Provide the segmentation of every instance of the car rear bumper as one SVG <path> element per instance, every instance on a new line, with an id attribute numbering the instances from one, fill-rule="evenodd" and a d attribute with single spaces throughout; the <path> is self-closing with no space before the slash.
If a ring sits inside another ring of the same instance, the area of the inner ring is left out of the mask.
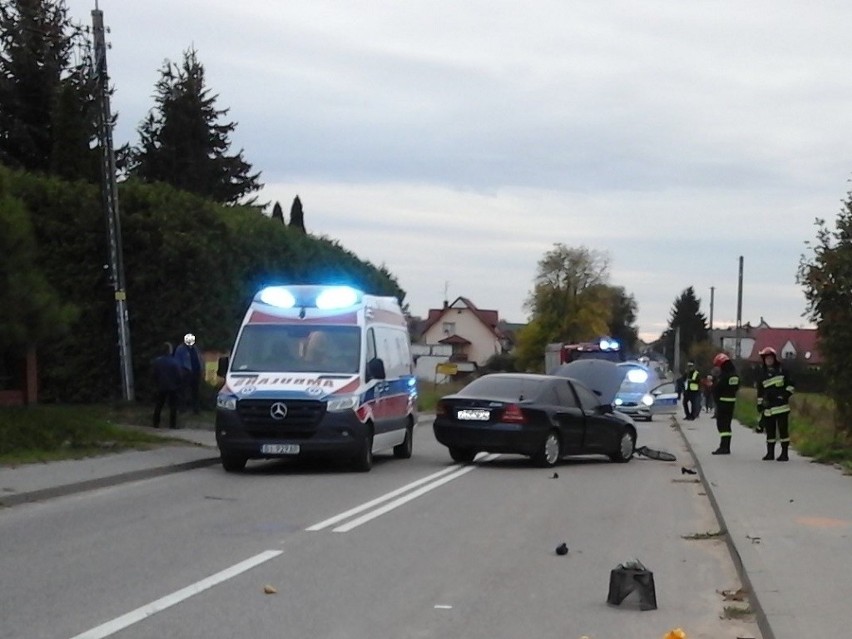
<path id="1" fill-rule="evenodd" d="M 433 431 L 438 442 L 447 447 L 474 450 L 478 452 L 485 452 L 530 455 L 534 454 L 542 444 L 544 434 L 539 430 L 516 424 L 505 424 L 501 423 L 468 425 L 437 420 L 433 423 Z"/>

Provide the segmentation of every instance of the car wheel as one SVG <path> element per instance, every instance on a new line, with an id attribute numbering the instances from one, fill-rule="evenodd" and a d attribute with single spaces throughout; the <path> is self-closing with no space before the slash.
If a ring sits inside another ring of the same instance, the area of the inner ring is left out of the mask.
<path id="1" fill-rule="evenodd" d="M 361 472 L 367 472 L 371 470 L 373 463 L 373 454 L 372 450 L 373 442 L 373 436 L 372 431 L 368 431 L 365 437 L 360 450 L 354 459 L 353 466 L 354 470 Z"/>
<path id="2" fill-rule="evenodd" d="M 412 456 L 413 448 L 413 425 L 409 422 L 406 428 L 404 441 L 393 448 L 393 453 L 396 458 L 403 459 L 408 459 Z"/>
<path id="3" fill-rule="evenodd" d="M 555 431 L 550 431 L 545 438 L 539 450 L 532 457 L 534 463 L 539 466 L 544 467 L 552 467 L 557 463 L 561 455 L 561 444 L 559 434 Z"/>
<path id="4" fill-rule="evenodd" d="M 221 453 L 221 462 L 223 469 L 227 472 L 240 472 L 244 470 L 247 463 L 247 458 L 244 456 Z"/>
<path id="5" fill-rule="evenodd" d="M 622 463 L 629 462 L 632 457 L 635 450 L 636 440 L 636 433 L 630 428 L 624 430 L 619 441 L 617 450 L 610 455 L 610 459 L 615 462 Z"/>
<path id="6" fill-rule="evenodd" d="M 471 463 L 474 459 L 476 455 L 476 450 L 465 448 L 449 447 L 449 454 L 454 461 L 460 463 Z"/>

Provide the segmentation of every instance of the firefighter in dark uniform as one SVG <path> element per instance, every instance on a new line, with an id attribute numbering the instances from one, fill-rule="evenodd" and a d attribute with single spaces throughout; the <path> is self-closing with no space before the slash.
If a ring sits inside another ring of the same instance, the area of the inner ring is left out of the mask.
<path id="1" fill-rule="evenodd" d="M 711 454 L 715 455 L 725 455 L 730 454 L 731 436 L 732 436 L 731 427 L 740 380 L 734 363 L 726 353 L 718 353 L 713 360 L 713 366 L 720 369 L 720 373 L 713 386 L 713 394 L 716 406 L 715 416 L 717 429 L 720 436 L 720 443 L 718 448 Z"/>
<path id="2" fill-rule="evenodd" d="M 693 362 L 688 362 L 686 371 L 681 379 L 681 383 L 683 391 L 683 398 L 684 420 L 694 420 L 700 412 L 700 375 Z"/>
<path id="3" fill-rule="evenodd" d="M 762 460 L 775 460 L 775 447 L 777 441 L 781 443 L 781 452 L 776 461 L 788 461 L 789 433 L 789 417 L 790 409 L 789 400 L 794 391 L 793 382 L 778 360 L 776 350 L 770 346 L 762 349 L 759 353 L 763 363 L 762 370 L 757 382 L 758 410 L 762 417 L 763 425 L 766 433 L 767 451 Z"/>

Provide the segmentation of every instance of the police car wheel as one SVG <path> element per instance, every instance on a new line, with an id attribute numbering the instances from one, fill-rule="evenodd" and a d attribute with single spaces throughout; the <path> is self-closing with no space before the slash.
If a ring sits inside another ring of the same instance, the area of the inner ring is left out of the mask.
<path id="1" fill-rule="evenodd" d="M 370 431 L 365 437 L 360 451 L 355 458 L 353 466 L 356 471 L 361 472 L 367 472 L 372 468 L 373 460 L 372 445 L 373 447 L 373 436 Z"/>
<path id="2" fill-rule="evenodd" d="M 403 459 L 407 459 L 412 456 L 413 448 L 413 427 L 410 422 L 406 428 L 404 441 L 393 449 L 393 453 L 396 458 Z"/>
<path id="3" fill-rule="evenodd" d="M 231 455 L 221 454 L 221 461 L 223 468 L 226 472 L 238 472 L 243 471 L 247 463 L 247 458 L 239 455 Z"/>

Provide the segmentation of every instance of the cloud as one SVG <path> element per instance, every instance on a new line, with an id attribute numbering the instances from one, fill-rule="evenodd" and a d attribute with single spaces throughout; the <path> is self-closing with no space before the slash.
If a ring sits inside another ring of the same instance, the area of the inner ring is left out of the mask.
<path id="1" fill-rule="evenodd" d="M 677 3 L 663 1 L 590 3 L 545 0 L 523 4 L 501 0 L 415 2 L 299 0 L 282 3 L 214 0 L 126 2 L 101 0 L 112 43 L 109 60 L 119 118 L 116 142 L 135 141 L 135 129 L 152 104 L 151 93 L 164 58 L 177 60 L 189 45 L 197 47 L 211 89 L 238 125 L 232 140 L 267 182 L 260 199 L 288 204 L 297 192 L 304 200 L 308 231 L 333 236 L 364 259 L 386 264 L 407 291 L 413 312 L 422 314 L 442 301 L 446 282 L 450 297 L 463 295 L 511 320 L 521 320 L 538 259 L 556 242 L 606 250 L 612 258 L 611 279 L 636 297 L 643 337 L 664 329 L 673 300 L 693 284 L 708 314 L 710 286 L 715 287 L 715 318 L 736 318 L 737 260 L 745 257 L 743 320 L 756 322 L 762 315 L 772 325 L 801 325 L 805 301 L 794 276 L 805 241 L 814 237 L 813 218 L 834 216 L 848 186 L 851 84 L 845 79 L 852 59 L 852 6 L 831 0 Z M 71 14 L 86 20 L 90 2 L 70 0 Z"/>

